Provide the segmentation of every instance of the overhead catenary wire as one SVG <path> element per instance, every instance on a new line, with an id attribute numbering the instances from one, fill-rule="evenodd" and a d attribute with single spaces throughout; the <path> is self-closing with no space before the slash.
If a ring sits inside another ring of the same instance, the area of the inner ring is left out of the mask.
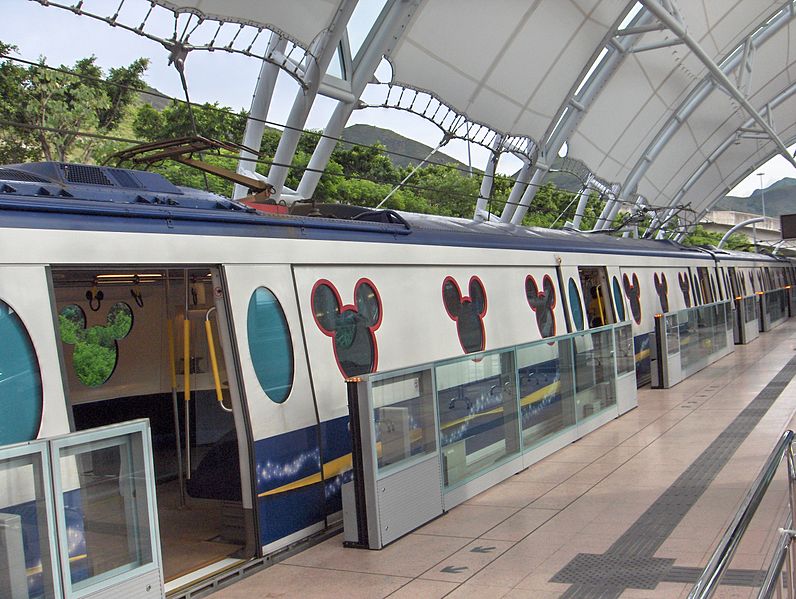
<path id="1" fill-rule="evenodd" d="M 75 72 L 66 68 L 53 67 L 42 62 L 36 62 L 3 54 L 0 58 L 39 68 L 43 68 L 75 77 L 169 100 L 175 103 L 187 104 L 193 121 L 192 106 L 197 104 L 166 95 L 156 90 L 127 85 L 88 75 Z M 333 139 L 338 142 L 368 149 L 377 149 L 384 154 L 406 158 L 418 162 L 419 157 L 389 150 L 380 146 L 373 146 L 326 135 L 320 132 L 289 127 L 266 119 L 259 119 L 247 116 L 253 120 L 284 129 L 295 130 L 319 138 Z M 88 132 L 59 129 L 0 119 L 0 124 L 34 130 L 42 130 L 124 143 L 139 144 L 144 142 L 137 140 Z M 388 181 L 354 175 L 339 175 L 323 169 L 315 169 L 258 158 L 252 161 L 258 164 L 286 167 L 296 172 L 316 172 L 327 177 L 344 177 L 348 179 L 368 181 L 379 184 L 395 185 L 395 181 Z M 479 193 L 470 194 L 452 193 L 448 190 L 413 184 L 403 183 L 400 187 L 420 192 L 447 193 L 453 197 L 476 201 Z M 426 163 L 470 175 L 469 169 L 449 163 L 440 163 L 430 160 L 429 156 L 433 154 L 433 150 L 420 164 Z M 234 116 L 239 114 L 230 109 L 204 103 L 203 108 Z M 490 198 L 490 206 L 499 205 L 504 206 L 515 203 L 497 198 Z M 534 213 L 556 215 L 557 211 L 536 209 Z M 219 152 L 219 156 L 237 160 L 237 155 L 229 155 Z M 536 188 L 544 187 L 544 183 L 537 183 Z M 568 190 L 560 190 L 565 193 L 575 193 Z"/>
<path id="2" fill-rule="evenodd" d="M 0 54 L 0 60 L 8 60 L 35 67 L 43 68 L 87 80 L 108 85 L 185 105 L 186 101 L 163 93 L 153 88 L 142 88 L 123 84 L 85 74 L 75 72 L 67 68 L 54 66 L 39 62 L 7 55 Z M 321 139 L 328 139 L 341 143 L 368 149 L 377 149 L 384 154 L 414 161 L 421 161 L 420 157 L 399 152 L 382 147 L 369 145 L 339 137 L 328 136 L 322 132 L 298 128 L 266 119 L 254 117 L 246 114 L 246 119 L 276 128 L 295 131 Z M 428 159 L 425 163 L 464 173 L 471 174 L 470 167 L 460 166 L 450 162 L 439 162 Z M 201 105 L 194 102 L 193 106 L 202 106 L 202 108 L 234 116 L 240 116 L 240 113 L 226 107 L 218 106 L 207 103 Z"/>
<path id="3" fill-rule="evenodd" d="M 0 119 L 0 126 L 12 127 L 33 130 L 42 130 L 57 133 L 64 133 L 78 137 L 86 137 L 135 144 L 145 143 L 140 140 L 73 130 L 67 130 Z M 320 172 L 323 176 L 335 178 L 366 181 L 378 184 L 391 185 L 395 182 L 365 177 L 360 175 L 331 173 L 325 170 L 299 166 L 286 165 L 262 158 L 252 159 L 257 164 L 286 166 L 298 171 Z M 437 193 L 445 193 L 454 198 L 476 201 L 479 193 L 469 194 L 462 194 L 445 189 L 406 183 L 402 187 L 416 192 Z M 490 212 L 494 206 L 518 205 L 518 203 L 494 197 L 490 199 Z M 534 213 L 553 216 L 559 214 L 558 210 L 546 210 L 539 207 L 534 209 Z M 214 155 L 232 160 L 238 159 L 237 154 L 219 151 Z M 559 189 L 561 193 L 577 195 L 577 192 Z M 547 184 L 540 184 L 535 186 L 541 188 Z M 593 190 L 599 193 L 598 189 Z"/>

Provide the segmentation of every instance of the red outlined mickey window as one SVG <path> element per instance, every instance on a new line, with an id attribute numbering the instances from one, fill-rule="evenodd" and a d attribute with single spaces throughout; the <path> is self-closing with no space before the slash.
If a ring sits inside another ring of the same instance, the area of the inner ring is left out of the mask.
<path id="1" fill-rule="evenodd" d="M 461 346 L 465 353 L 473 353 L 485 350 L 485 331 L 483 323 L 483 319 L 487 311 L 487 297 L 482 281 L 476 276 L 472 276 L 469 281 L 468 289 L 469 295 L 463 297 L 457 281 L 453 277 L 449 276 L 444 279 L 442 287 L 442 297 L 446 311 L 451 319 L 456 322 L 457 332 Z"/>
<path id="2" fill-rule="evenodd" d="M 333 340 L 333 350 L 338 367 L 345 378 L 374 372 L 378 365 L 378 350 L 375 332 L 382 322 L 382 303 L 376 287 L 370 279 L 362 278 L 354 285 L 354 303 L 343 305 L 339 292 L 332 282 L 324 279 L 318 280 L 313 287 L 311 297 L 314 320 L 321 331 Z"/>

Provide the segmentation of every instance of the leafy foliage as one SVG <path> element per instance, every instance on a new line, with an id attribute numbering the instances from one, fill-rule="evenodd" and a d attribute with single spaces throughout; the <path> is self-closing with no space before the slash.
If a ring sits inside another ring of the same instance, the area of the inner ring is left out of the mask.
<path id="1" fill-rule="evenodd" d="M 89 161 L 97 143 L 95 139 L 79 135 L 84 132 L 107 134 L 118 127 L 137 95 L 131 87 L 143 87 L 142 77 L 148 65 L 148 60 L 140 58 L 128 66 L 110 69 L 107 79 L 115 85 L 109 85 L 101 80 L 105 75 L 93 56 L 79 60 L 71 67 L 61 66 L 59 70 L 47 68 L 42 57 L 39 64 L 25 68 L 6 60 L 0 62 L 0 98 L 0 118 L 22 124 L 22 128 L 0 130 L 0 159 L 11 162 L 34 159 Z M 8 56 L 14 48 L 0 43 L 0 56 Z"/>
<path id="2" fill-rule="evenodd" d="M 723 236 L 721 233 L 708 232 L 703 225 L 697 224 L 691 233 L 684 238 L 683 244 L 691 246 L 701 246 L 708 245 L 717 246 Z M 734 233 L 728 238 L 723 247 L 732 250 L 749 250 L 751 243 L 747 236 L 739 233 Z"/>

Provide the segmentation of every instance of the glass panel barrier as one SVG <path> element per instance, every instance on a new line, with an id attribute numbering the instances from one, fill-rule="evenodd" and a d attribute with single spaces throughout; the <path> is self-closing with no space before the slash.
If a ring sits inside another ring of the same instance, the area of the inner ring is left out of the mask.
<path id="1" fill-rule="evenodd" d="M 667 341 L 667 350 L 669 355 L 675 355 L 681 351 L 681 343 L 680 326 L 678 320 L 678 313 L 665 316 L 666 335 Z"/>
<path id="2" fill-rule="evenodd" d="M 658 378 L 654 386 L 669 388 L 733 350 L 735 346 L 729 347 L 728 332 L 732 330 L 732 314 L 729 302 L 718 302 L 711 304 L 685 309 L 665 317 L 665 325 L 656 318 L 656 335 L 665 335 L 666 355 L 656 357 Z"/>
<path id="3" fill-rule="evenodd" d="M 91 598 L 142 596 L 153 590 L 152 596 L 163 596 L 163 589 L 150 437 L 148 422 L 141 420 L 0 448 L 0 597 L 12 599 Z"/>
<path id="4" fill-rule="evenodd" d="M 103 440 L 66 448 L 60 453 L 59 460 L 62 480 L 68 480 L 76 475 L 81 484 L 78 489 L 64 490 L 62 497 L 67 510 L 82 510 L 86 552 L 86 564 L 70 561 L 70 576 L 73 589 L 78 590 L 152 562 L 151 544 L 148 515 L 138 498 L 146 498 L 143 464 L 136 464 L 134 446 L 138 440 L 128 436 L 119 439 Z"/>
<path id="5" fill-rule="evenodd" d="M 431 369 L 398 375 L 373 382 L 372 390 L 373 400 L 373 418 L 375 425 L 375 435 L 377 446 L 377 463 L 380 476 L 415 458 L 436 452 L 436 438 L 434 404 L 434 392 Z"/>
<path id="6" fill-rule="evenodd" d="M 744 308 L 744 322 L 749 323 L 754 321 L 757 319 L 756 298 L 752 296 L 743 298 Z"/>
<path id="7" fill-rule="evenodd" d="M 436 366 L 435 371 L 441 447 L 444 458 L 444 483 L 446 487 L 459 484 L 502 461 L 508 456 L 520 452 L 514 352 L 510 351 L 475 356 Z"/>
<path id="8" fill-rule="evenodd" d="M 348 543 L 377 549 L 536 461 L 637 405 L 634 345 L 632 325 L 628 321 L 494 351 L 472 354 L 404 370 L 367 374 L 348 381 L 349 402 L 356 410 L 361 427 L 353 431 L 362 459 L 354 460 L 355 479 L 343 486 L 343 504 L 356 507 L 344 508 L 344 537 Z"/>
<path id="9" fill-rule="evenodd" d="M 30 444 L 8 446 L 0 450 L 0 597 L 40 599 L 49 599 L 61 596 L 57 570 L 57 555 L 53 554 L 55 530 L 51 489 L 48 479 L 49 467 L 46 442 L 38 442 Z"/>
<path id="10" fill-rule="evenodd" d="M 787 315 L 787 304 L 788 300 L 786 290 L 777 290 L 766 293 L 766 307 L 768 314 L 770 324 L 774 324 L 784 319 Z"/>
<path id="11" fill-rule="evenodd" d="M 620 325 L 615 328 L 616 366 L 617 376 L 622 376 L 634 372 L 635 368 L 635 356 L 634 351 L 632 329 L 631 325 L 628 324 L 624 325 Z"/>
<path id="12" fill-rule="evenodd" d="M 578 422 L 598 414 L 616 404 L 613 335 L 611 330 L 595 329 L 591 335 L 577 335 L 573 340 L 575 355 L 574 363 L 575 369 L 576 404 L 576 413 Z"/>
<path id="13" fill-rule="evenodd" d="M 123 583 L 131 594 L 137 589 L 162 585 L 159 539 L 154 490 L 154 475 L 151 457 L 151 444 L 147 421 L 136 421 L 66 435 L 50 441 L 56 513 L 63 523 L 58 528 L 62 577 L 67 597 L 85 597 L 102 591 L 108 593 Z"/>
<path id="14" fill-rule="evenodd" d="M 538 444 L 550 437 L 575 425 L 574 394 L 571 367 L 572 342 L 570 338 L 554 342 L 531 345 L 517 348 L 517 360 L 520 396 L 520 405 L 523 441 L 524 447 L 528 448 Z M 632 336 L 630 342 L 632 347 Z"/>

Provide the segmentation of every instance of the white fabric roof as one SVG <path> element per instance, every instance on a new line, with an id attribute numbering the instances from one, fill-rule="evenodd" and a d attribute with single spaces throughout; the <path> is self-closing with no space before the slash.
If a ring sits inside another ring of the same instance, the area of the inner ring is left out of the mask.
<path id="1" fill-rule="evenodd" d="M 601 176 L 611 181 L 624 182 L 657 134 L 708 72 L 685 46 L 670 47 L 628 55 L 579 124 L 569 143 L 570 155 L 582 159 Z M 638 186 L 638 191 L 654 204 L 666 204 L 678 197 L 680 189 L 722 143 L 749 120 L 749 115 L 724 91 L 715 88 L 688 117 L 652 162 Z M 716 61 L 720 62 L 784 4 L 779 1 L 736 0 L 731 6 L 724 0 L 704 0 L 700 2 L 681 3 L 680 10 L 689 32 Z M 679 197 L 678 203 L 690 203 L 699 210 L 722 195 L 759 163 L 761 157 L 771 155 L 775 146 L 770 141 L 743 140 L 722 155 L 701 175 L 708 178 Z M 756 50 L 748 98 L 759 111 L 791 82 L 793 51 L 788 43 L 793 33 L 792 24 L 779 31 Z M 787 103 L 775 111 L 774 124 L 781 127 L 794 122 L 793 106 Z M 641 43 L 675 38 L 669 31 L 646 34 Z M 779 128 L 780 137 L 787 138 L 787 132 Z"/>
<path id="2" fill-rule="evenodd" d="M 736 140 L 739 127 L 756 126 L 736 100 L 716 87 L 672 126 L 675 113 L 684 114 L 684 104 L 709 77 L 708 70 L 684 44 L 617 55 L 616 27 L 636 4 L 635 0 L 499 0 L 416 0 L 417 4 L 386 56 L 393 66 L 393 83 L 429 92 L 460 113 L 503 134 L 529 137 L 544 147 L 566 106 L 578 106 L 567 141 L 570 157 L 583 160 L 600 179 L 627 186 L 637 172 L 637 190 L 654 206 L 689 204 L 698 211 L 707 208 L 760 163 L 777 152 L 775 144 L 765 138 Z M 207 17 L 276 29 L 306 48 L 326 29 L 344 0 L 258 0 L 154 0 L 159 4 L 176 11 L 198 11 Z M 670 0 L 686 29 L 716 63 L 721 63 L 749 36 L 792 2 L 784 0 Z M 748 99 L 761 113 L 776 98 L 770 122 L 786 144 L 796 138 L 796 98 L 782 96 L 796 76 L 794 27 L 792 21 L 756 45 L 751 62 L 753 69 L 745 91 Z M 582 103 L 580 83 L 604 48 L 620 59 L 596 79 L 600 86 Z M 635 47 L 676 40 L 675 34 L 667 29 L 636 35 Z M 668 130 L 664 143 L 654 143 Z"/>
<path id="3" fill-rule="evenodd" d="M 429 91 L 472 120 L 487 124 L 501 132 L 541 139 L 580 73 L 590 65 L 604 38 L 621 13 L 634 3 L 627 0 L 544 0 L 533 2 L 506 0 L 497 3 L 480 0 L 424 0 L 395 46 L 387 56 L 392 64 L 394 82 Z"/>
<path id="4" fill-rule="evenodd" d="M 154 2 L 176 12 L 188 12 L 201 15 L 207 18 L 227 22 L 241 23 L 278 31 L 286 34 L 304 48 L 308 49 L 317 35 L 327 28 L 340 4 L 339 0 L 258 0 L 254 2 L 250 0 L 154 0 Z"/>

